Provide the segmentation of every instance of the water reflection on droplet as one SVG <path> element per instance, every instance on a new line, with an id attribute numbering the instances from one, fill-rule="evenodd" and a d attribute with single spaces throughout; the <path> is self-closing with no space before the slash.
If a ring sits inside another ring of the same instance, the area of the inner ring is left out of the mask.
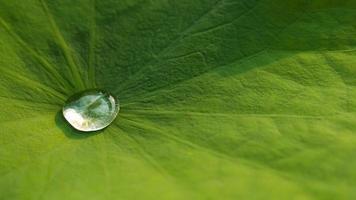
<path id="1" fill-rule="evenodd" d="M 68 122 L 72 126 L 76 129 L 80 131 L 90 132 L 91 131 L 97 131 L 103 129 L 108 126 L 113 122 L 117 115 L 119 111 L 119 102 L 114 96 L 107 92 L 102 90 L 96 89 L 91 90 L 87 90 L 76 94 L 69 98 L 63 108 L 63 116 Z"/>

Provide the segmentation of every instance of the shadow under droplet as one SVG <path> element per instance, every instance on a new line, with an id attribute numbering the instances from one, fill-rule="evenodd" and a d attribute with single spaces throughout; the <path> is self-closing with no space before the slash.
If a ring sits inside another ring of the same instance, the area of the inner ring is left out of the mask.
<path id="1" fill-rule="evenodd" d="M 83 139 L 96 135 L 102 131 L 89 132 L 85 132 L 79 131 L 73 128 L 65 119 L 62 113 L 62 111 L 58 111 L 55 117 L 55 121 L 56 125 L 68 138 L 75 139 Z"/>

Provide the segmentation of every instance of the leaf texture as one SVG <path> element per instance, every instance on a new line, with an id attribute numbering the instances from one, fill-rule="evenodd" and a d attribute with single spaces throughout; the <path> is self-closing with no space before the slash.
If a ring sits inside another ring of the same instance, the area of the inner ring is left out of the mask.
<path id="1" fill-rule="evenodd" d="M 177 1 L 159 0 L 101 0 L 54 1 L 44 0 L 2 0 L 0 4 L 0 124 L 0 199 L 233 199 L 356 199 L 356 135 L 356 3 L 345 0 L 336 1 L 330 0 L 181 0 Z M 118 119 L 106 130 L 93 134 L 81 134 L 69 127 L 61 115 L 61 107 L 69 96 L 81 90 L 95 87 L 107 89 L 119 97 L 121 108 Z"/>

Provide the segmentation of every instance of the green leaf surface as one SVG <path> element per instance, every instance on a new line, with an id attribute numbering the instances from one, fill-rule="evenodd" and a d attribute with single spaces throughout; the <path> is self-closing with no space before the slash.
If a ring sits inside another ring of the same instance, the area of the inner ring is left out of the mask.
<path id="1" fill-rule="evenodd" d="M 346 0 L 159 0 L 56 0 L 1 0 L 0 5 L 0 136 L 0 199 L 49 199 L 84 200 L 117 199 L 328 199 L 356 199 L 356 2 Z M 121 108 L 118 119 L 109 127 L 99 133 L 85 134 L 74 131 L 61 116 L 61 107 L 69 96 L 79 91 L 95 87 L 106 89 L 119 97 Z"/>

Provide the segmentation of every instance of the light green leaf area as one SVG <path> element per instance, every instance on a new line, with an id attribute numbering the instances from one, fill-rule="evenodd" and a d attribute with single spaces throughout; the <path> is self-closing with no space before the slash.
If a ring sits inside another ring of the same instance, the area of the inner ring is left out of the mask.
<path id="1" fill-rule="evenodd" d="M 51 199 L 82 200 L 119 199 L 301 199 L 356 199 L 356 2 L 345 0 L 176 0 L 75 0 L 1 0 L 0 5 L 0 136 L 0 199 Z M 103 88 L 117 95 L 121 104 L 119 116 L 110 127 L 97 133 L 86 134 L 75 131 L 66 123 L 61 114 L 61 107 L 69 96 L 81 90 L 94 87 Z"/>

